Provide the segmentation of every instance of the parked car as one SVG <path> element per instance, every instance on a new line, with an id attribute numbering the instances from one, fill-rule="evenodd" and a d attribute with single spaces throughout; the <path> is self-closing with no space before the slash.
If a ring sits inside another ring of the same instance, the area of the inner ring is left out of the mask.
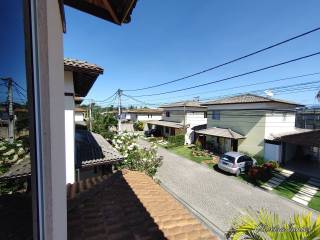
<path id="1" fill-rule="evenodd" d="M 155 137 L 159 137 L 161 134 L 159 130 L 157 129 L 151 129 L 144 132 L 145 137 L 153 137 L 151 136 Z"/>
<path id="2" fill-rule="evenodd" d="M 252 166 L 256 165 L 256 160 L 253 158 L 244 154 L 237 152 L 227 152 L 220 157 L 218 164 L 219 169 L 236 175 L 237 176 L 244 172 L 247 172 Z"/>

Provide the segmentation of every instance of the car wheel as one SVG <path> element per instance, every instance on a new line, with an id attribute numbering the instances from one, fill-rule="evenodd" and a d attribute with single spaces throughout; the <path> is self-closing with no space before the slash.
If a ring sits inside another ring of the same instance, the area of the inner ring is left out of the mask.
<path id="1" fill-rule="evenodd" d="M 239 176 L 241 174 L 241 170 L 239 168 L 236 172 L 236 176 Z"/>

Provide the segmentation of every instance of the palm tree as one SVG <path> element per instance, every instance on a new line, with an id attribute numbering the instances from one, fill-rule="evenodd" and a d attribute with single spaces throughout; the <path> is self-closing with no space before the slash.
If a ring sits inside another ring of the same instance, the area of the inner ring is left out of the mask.
<path id="1" fill-rule="evenodd" d="M 311 213 L 303 215 L 295 215 L 287 221 L 282 221 L 276 213 L 269 212 L 263 209 L 257 212 L 254 212 L 243 215 L 236 219 L 233 225 L 233 228 L 229 231 L 228 236 L 233 240 L 247 239 L 258 240 L 320 240 L 320 215 L 314 222 L 311 218 Z"/>

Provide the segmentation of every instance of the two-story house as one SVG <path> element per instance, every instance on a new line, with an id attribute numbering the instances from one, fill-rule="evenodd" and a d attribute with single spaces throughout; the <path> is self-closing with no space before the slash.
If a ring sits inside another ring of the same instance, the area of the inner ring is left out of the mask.
<path id="1" fill-rule="evenodd" d="M 250 94 L 241 95 L 207 102 L 202 105 L 208 106 L 208 120 L 207 129 L 196 131 L 198 139 L 203 142 L 206 147 L 218 153 L 223 153 L 229 151 L 239 151 L 254 155 L 264 156 L 266 159 L 275 160 L 279 159 L 279 146 L 268 140 L 275 134 L 293 131 L 295 130 L 295 114 L 296 108 L 302 106 L 296 103 Z"/>
<path id="2" fill-rule="evenodd" d="M 201 105 L 199 101 L 186 101 L 182 102 L 178 102 L 170 104 L 159 106 L 163 109 L 162 120 L 154 121 L 148 121 L 148 129 L 155 128 L 160 130 L 162 136 L 172 136 L 181 134 L 185 134 L 185 144 L 189 144 L 193 143 L 194 139 L 194 130 L 197 129 L 205 128 L 207 123 L 207 107 Z"/>

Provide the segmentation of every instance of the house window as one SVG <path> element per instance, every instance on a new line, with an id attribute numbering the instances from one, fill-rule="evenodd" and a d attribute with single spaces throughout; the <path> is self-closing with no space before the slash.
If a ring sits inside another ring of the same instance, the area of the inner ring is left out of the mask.
<path id="1" fill-rule="evenodd" d="M 207 112 L 204 112 L 204 118 L 207 118 Z"/>
<path id="2" fill-rule="evenodd" d="M 169 127 L 165 127 L 165 133 L 168 134 L 169 134 Z"/>
<path id="3" fill-rule="evenodd" d="M 170 112 L 168 111 L 166 111 L 165 115 L 166 113 L 166 117 L 170 117 Z"/>
<path id="4" fill-rule="evenodd" d="M 220 120 L 220 111 L 215 111 L 217 110 L 213 111 L 212 112 L 212 119 L 215 120 Z"/>

